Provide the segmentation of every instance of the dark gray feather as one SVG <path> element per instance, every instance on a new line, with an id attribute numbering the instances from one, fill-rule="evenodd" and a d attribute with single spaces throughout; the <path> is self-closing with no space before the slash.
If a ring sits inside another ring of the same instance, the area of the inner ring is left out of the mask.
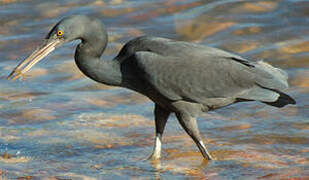
<path id="1" fill-rule="evenodd" d="M 214 98 L 226 98 L 254 100 L 269 102 L 273 102 L 278 99 L 279 94 L 269 89 L 280 90 L 287 88 L 287 77 L 285 72 L 266 63 L 260 61 L 256 63 L 248 60 L 240 56 L 219 49 L 186 42 L 176 41 L 163 38 L 156 38 L 142 37 L 130 41 L 121 51 L 119 57 L 130 57 L 128 61 L 133 61 L 134 71 L 149 87 L 151 92 L 155 91 L 171 101 L 182 100 L 191 101 L 205 104 Z"/>

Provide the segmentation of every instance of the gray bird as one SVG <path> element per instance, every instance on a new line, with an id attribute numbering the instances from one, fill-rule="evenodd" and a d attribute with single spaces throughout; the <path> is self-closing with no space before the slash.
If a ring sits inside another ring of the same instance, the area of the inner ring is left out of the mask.
<path id="1" fill-rule="evenodd" d="M 16 67 L 8 77 L 14 80 L 22 76 L 33 66 L 60 45 L 75 40 L 81 39 L 81 43 L 77 46 L 75 54 L 75 61 L 80 70 L 88 77 L 100 83 L 128 88 L 146 96 L 155 103 L 154 113 L 156 130 L 156 136 L 153 150 L 150 159 L 159 159 L 161 152 L 161 140 L 165 125 L 171 112 L 175 114 L 180 124 L 197 145 L 204 158 L 213 159 L 202 140 L 196 120 L 200 113 L 223 107 L 234 103 L 246 101 L 259 101 L 275 107 L 282 107 L 288 104 L 296 104 L 295 100 L 281 91 L 288 88 L 287 75 L 283 70 L 274 67 L 262 61 L 252 62 L 242 57 L 219 49 L 181 41 L 155 37 L 138 37 L 125 44 L 117 56 L 112 60 L 108 61 L 99 59 L 107 46 L 108 38 L 104 25 L 97 19 L 82 15 L 75 15 L 64 18 L 51 29 L 42 45 Z"/>

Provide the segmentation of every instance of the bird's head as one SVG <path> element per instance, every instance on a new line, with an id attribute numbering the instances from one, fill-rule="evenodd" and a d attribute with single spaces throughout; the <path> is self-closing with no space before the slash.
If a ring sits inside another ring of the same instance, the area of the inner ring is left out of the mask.
<path id="1" fill-rule="evenodd" d="M 31 54 L 17 66 L 13 70 L 8 77 L 14 80 L 18 78 L 23 76 L 27 71 L 37 63 L 58 47 L 66 43 L 80 38 L 83 42 L 87 39 L 95 38 L 93 31 L 102 31 L 103 26 L 98 20 L 89 18 L 89 17 L 82 15 L 75 15 L 64 18 L 55 25 L 50 31 L 46 37 L 43 43 Z"/>

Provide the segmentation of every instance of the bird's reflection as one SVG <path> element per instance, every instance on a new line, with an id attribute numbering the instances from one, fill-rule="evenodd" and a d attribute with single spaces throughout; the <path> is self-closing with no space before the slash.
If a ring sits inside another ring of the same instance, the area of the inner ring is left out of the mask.
<path id="1" fill-rule="evenodd" d="M 158 180 L 161 179 L 165 179 L 161 177 L 161 174 L 166 173 L 166 172 L 175 170 L 175 166 L 173 169 L 174 164 L 172 167 L 169 163 L 169 161 L 166 162 L 167 164 L 164 163 L 164 159 L 163 161 L 159 159 L 153 159 L 149 160 L 149 163 L 153 169 L 153 175 L 154 179 Z M 204 171 L 202 170 L 206 168 L 208 168 L 207 167 L 211 161 L 204 158 L 202 158 L 201 162 L 195 166 L 191 166 L 189 170 L 194 170 L 198 172 Z M 185 173 L 185 172 L 186 171 L 182 172 Z M 186 169 L 185 167 L 184 169 Z M 200 174 L 199 172 L 198 174 Z M 177 166 L 177 163 L 176 165 Z"/>

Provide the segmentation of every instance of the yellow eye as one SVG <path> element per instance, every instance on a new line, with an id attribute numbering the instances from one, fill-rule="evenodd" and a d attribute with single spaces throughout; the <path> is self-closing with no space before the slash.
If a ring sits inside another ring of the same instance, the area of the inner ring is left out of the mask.
<path id="1" fill-rule="evenodd" d="M 57 32 L 57 36 L 62 36 L 63 35 L 63 31 L 59 30 Z"/>

